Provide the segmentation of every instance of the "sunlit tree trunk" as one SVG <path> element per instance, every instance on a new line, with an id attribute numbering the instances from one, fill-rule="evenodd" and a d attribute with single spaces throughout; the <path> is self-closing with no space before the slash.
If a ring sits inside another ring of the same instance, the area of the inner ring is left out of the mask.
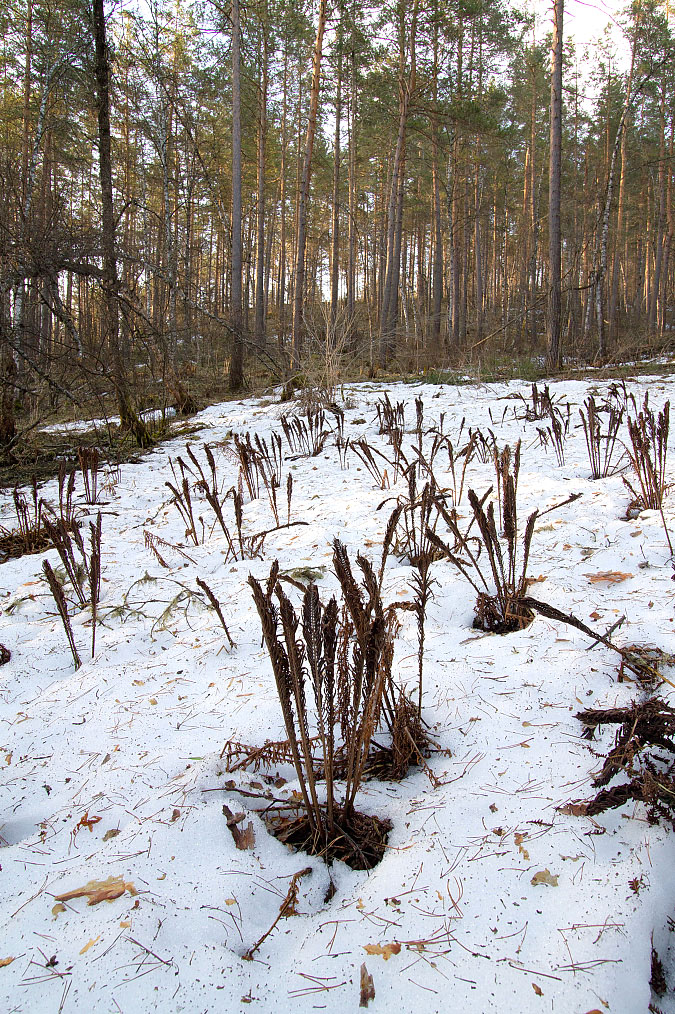
<path id="1" fill-rule="evenodd" d="M 259 86 L 258 117 L 257 176 L 256 276 L 255 315 L 254 331 L 256 344 L 260 349 L 264 348 L 266 339 L 265 318 L 266 307 L 265 262 L 265 173 L 266 151 L 268 73 L 268 32 L 267 19 L 265 15 L 261 28 L 261 70 Z"/>
<path id="2" fill-rule="evenodd" d="M 331 237 L 331 322 L 334 327 L 337 318 L 339 287 L 340 192 L 341 124 L 342 96 L 342 66 L 343 62 L 342 39 L 341 34 L 338 40 L 338 59 L 336 81 L 335 121 L 332 208 Z"/>
<path id="3" fill-rule="evenodd" d="M 313 60 L 312 83 L 310 93 L 310 105 L 298 206 L 295 280 L 292 347 L 293 363 L 296 367 L 301 357 L 303 338 L 303 308 L 307 230 L 307 220 L 310 182 L 320 86 L 320 76 L 323 41 L 326 17 L 326 0 L 321 0 L 319 10 Z"/>
<path id="4" fill-rule="evenodd" d="M 240 45 L 241 33 L 239 0 L 232 0 L 232 209 L 230 317 L 232 332 L 232 350 L 230 363 L 229 380 L 231 390 L 239 390 L 243 385 L 242 255 L 242 188 L 241 149 L 241 91 L 240 68 Z"/>
<path id="5" fill-rule="evenodd" d="M 560 364 L 561 342 L 561 222 L 560 218 L 561 196 L 562 107 L 563 0 L 554 0 L 551 70 L 549 170 L 549 260 L 548 335 L 547 363 L 550 369 L 555 369 Z"/>

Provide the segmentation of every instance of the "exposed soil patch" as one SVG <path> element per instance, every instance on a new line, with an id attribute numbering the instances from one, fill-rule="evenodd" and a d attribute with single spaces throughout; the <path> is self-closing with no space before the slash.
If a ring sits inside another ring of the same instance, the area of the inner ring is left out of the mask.
<path id="1" fill-rule="evenodd" d="M 276 838 L 293 849 L 322 857 L 328 864 L 337 858 L 355 870 L 368 870 L 376 866 L 382 859 L 385 853 L 388 835 L 393 826 L 390 820 L 353 810 L 348 816 L 339 808 L 334 815 L 334 835 L 328 840 L 318 836 L 306 815 L 289 818 L 274 818 L 268 822 L 269 829 Z"/>

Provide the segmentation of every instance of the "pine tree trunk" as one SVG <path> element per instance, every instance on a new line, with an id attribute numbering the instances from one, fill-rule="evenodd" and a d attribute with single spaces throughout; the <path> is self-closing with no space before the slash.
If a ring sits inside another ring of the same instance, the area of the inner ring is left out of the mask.
<path id="1" fill-rule="evenodd" d="M 294 368 L 299 364 L 303 343 L 303 309 L 305 278 L 305 263 L 309 193 L 320 84 L 320 76 L 323 39 L 326 17 L 326 0 L 321 0 L 319 11 L 314 52 L 309 117 L 305 142 L 303 167 L 299 194 L 297 228 L 295 284 L 293 313 L 292 358 Z"/>
<path id="2" fill-rule="evenodd" d="M 147 446 L 152 442 L 146 426 L 133 410 L 120 342 L 119 329 L 118 281 L 115 242 L 115 219 L 114 214 L 111 152 L 109 62 L 105 23 L 104 0 L 93 0 L 93 24 L 95 55 L 94 68 L 96 84 L 99 160 L 99 172 L 102 208 L 102 229 L 101 242 L 103 266 L 103 282 L 105 306 L 105 333 L 113 365 L 113 378 L 122 427 L 131 430 L 139 446 Z"/>
<path id="3" fill-rule="evenodd" d="M 232 346 L 229 375 L 229 382 L 231 390 L 239 390 L 243 385 L 243 331 L 242 308 L 242 181 L 241 158 L 241 91 L 240 68 L 240 47 L 241 33 L 239 0 L 232 0 L 232 199 L 231 252 L 231 281 L 230 304 L 231 342 Z"/>
<path id="4" fill-rule="evenodd" d="M 563 20 L 564 8 L 563 0 L 554 0 L 554 13 L 551 70 L 549 171 L 549 266 L 548 335 L 547 366 L 554 370 L 560 365 L 561 343 L 561 232 L 560 211 L 561 205 L 562 91 Z"/>
<path id="5" fill-rule="evenodd" d="M 261 78 L 259 86 L 258 133 L 257 156 L 257 211 L 255 320 L 254 329 L 256 346 L 260 349 L 264 349 L 266 341 L 265 314 L 266 310 L 265 257 L 265 172 L 267 121 L 268 61 L 268 45 L 267 20 L 265 15 L 261 29 L 262 42 L 261 61 Z"/>
<path id="6" fill-rule="evenodd" d="M 339 190 L 340 184 L 340 143 L 341 121 L 342 91 L 342 66 L 343 58 L 341 36 L 338 42 L 338 61 L 336 87 L 334 151 L 331 238 L 331 323 L 334 329 L 337 317 L 339 286 L 339 232 L 340 198 Z"/>

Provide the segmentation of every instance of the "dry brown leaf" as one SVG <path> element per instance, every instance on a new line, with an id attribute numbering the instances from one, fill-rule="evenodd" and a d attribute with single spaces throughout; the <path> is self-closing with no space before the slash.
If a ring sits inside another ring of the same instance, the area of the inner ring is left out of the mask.
<path id="1" fill-rule="evenodd" d="M 543 996 L 543 992 L 539 986 L 536 983 L 532 983 L 532 987 L 534 991 L 537 996 Z"/>
<path id="2" fill-rule="evenodd" d="M 568 803 L 558 808 L 559 812 L 567 815 L 582 816 L 587 814 L 587 804 L 582 802 L 578 803 Z"/>
<path id="3" fill-rule="evenodd" d="M 5 967 L 12 963 L 15 959 L 13 956 L 5 958 L 1 959 L 0 960 L 0 967 Z"/>
<path id="4" fill-rule="evenodd" d="M 225 898 L 225 903 L 227 906 L 231 906 L 237 904 L 237 900 L 234 898 L 227 898 L 226 900 Z"/>
<path id="5" fill-rule="evenodd" d="M 125 921 L 120 921 L 119 925 L 121 929 L 126 929 L 131 927 L 131 922 L 129 921 L 123 920 Z"/>
<path id="6" fill-rule="evenodd" d="M 606 571 L 593 574 L 585 574 L 591 583 L 608 583 L 613 584 L 622 582 L 625 580 L 633 577 L 632 573 L 615 571 Z"/>
<path id="7" fill-rule="evenodd" d="M 601 614 L 596 611 L 598 610 L 594 610 L 590 615 L 589 613 L 589 618 L 595 621 L 601 619 Z"/>
<path id="8" fill-rule="evenodd" d="M 103 819 L 99 816 L 93 816 L 90 818 L 87 811 L 80 819 L 74 830 L 75 835 L 81 828 L 86 828 L 91 832 L 93 831 L 93 827 Z"/>
<path id="9" fill-rule="evenodd" d="M 130 882 L 125 882 L 123 878 L 112 876 L 106 880 L 102 881 L 92 880 L 82 887 L 76 888 L 68 892 L 55 896 L 55 900 L 63 902 L 82 897 L 87 897 L 89 907 L 104 901 L 111 901 L 123 895 L 126 890 L 131 896 L 137 893 L 134 884 Z"/>
<path id="10" fill-rule="evenodd" d="M 360 1007 L 364 1008 L 368 1006 L 369 1001 L 375 998 L 375 993 L 372 975 L 368 973 L 365 963 L 362 963 L 360 971 Z"/>
<path id="11" fill-rule="evenodd" d="M 97 943 L 100 938 L 100 935 L 95 938 L 91 938 L 83 947 L 80 951 L 80 955 L 84 954 L 88 951 Z"/>
<path id="12" fill-rule="evenodd" d="M 245 819 L 245 813 L 233 814 L 227 805 L 223 804 L 222 811 L 227 820 L 227 825 L 231 832 L 237 849 L 242 850 L 252 849 L 255 844 L 255 832 L 252 822 L 249 822 L 247 826 L 243 831 L 239 829 L 237 825 Z"/>
<path id="13" fill-rule="evenodd" d="M 250 821 L 243 832 L 242 831 L 239 838 L 235 843 L 238 849 L 243 850 L 252 849 L 255 844 L 255 833 L 253 825 Z"/>
<path id="14" fill-rule="evenodd" d="M 531 884 L 534 886 L 558 886 L 558 875 L 553 875 L 547 868 L 542 871 L 537 872 L 531 879 Z"/>
<path id="15" fill-rule="evenodd" d="M 102 840 L 105 842 L 114 838 L 121 833 L 120 829 L 113 828 L 107 831 L 104 835 Z"/>
<path id="16" fill-rule="evenodd" d="M 382 945 L 378 944 L 371 944 L 363 945 L 368 954 L 380 956 L 386 961 L 394 954 L 398 954 L 401 949 L 401 945 L 396 941 L 391 943 Z"/>
<path id="17" fill-rule="evenodd" d="M 66 907 L 60 903 L 56 903 L 52 908 L 52 915 L 56 918 L 61 913 L 66 911 Z"/>

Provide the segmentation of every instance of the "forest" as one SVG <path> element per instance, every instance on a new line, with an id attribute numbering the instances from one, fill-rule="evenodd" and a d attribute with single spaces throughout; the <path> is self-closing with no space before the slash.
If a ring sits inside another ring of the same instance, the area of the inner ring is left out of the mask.
<path id="1" fill-rule="evenodd" d="M 582 53 L 565 37 L 563 0 L 557 0 L 535 31 L 533 17 L 497 0 L 404 0 L 368 6 L 353 0 L 308 4 L 293 0 L 146 2 L 137 6 L 78 0 L 31 0 L 3 5 L 0 117 L 0 449 L 8 461 L 38 424 L 61 413 L 116 416 L 140 447 L 153 443 L 153 433 L 141 414 L 151 408 L 187 413 L 225 391 L 283 383 L 285 391 L 345 376 L 465 369 L 499 361 L 548 365 L 627 359 L 667 347 L 672 323 L 673 256 L 672 160 L 675 123 L 673 32 L 667 9 L 651 0 L 637 0 L 620 14 L 621 52 L 607 40 Z"/>

